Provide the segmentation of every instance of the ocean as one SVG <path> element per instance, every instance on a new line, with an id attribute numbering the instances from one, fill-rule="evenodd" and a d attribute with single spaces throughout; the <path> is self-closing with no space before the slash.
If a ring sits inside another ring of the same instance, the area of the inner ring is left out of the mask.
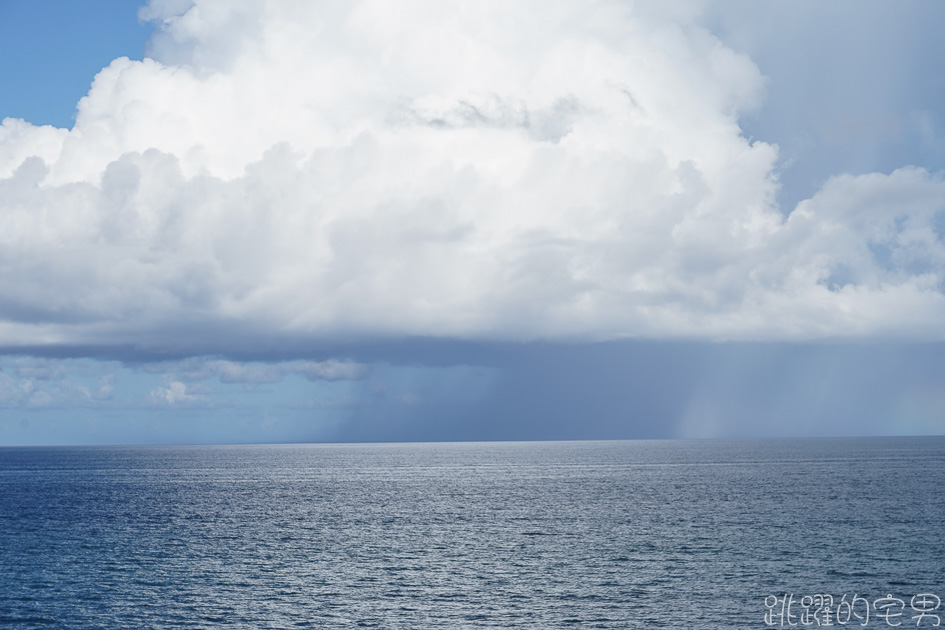
<path id="1" fill-rule="evenodd" d="M 811 627 L 932 627 L 945 613 L 945 437 L 736 441 L 663 441 L 131 447 L 0 448 L 0 625 L 18 628 L 724 628 Z"/>

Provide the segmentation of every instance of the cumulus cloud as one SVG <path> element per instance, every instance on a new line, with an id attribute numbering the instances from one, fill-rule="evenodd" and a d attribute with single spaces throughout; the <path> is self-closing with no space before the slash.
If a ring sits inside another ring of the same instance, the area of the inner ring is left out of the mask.
<path id="1" fill-rule="evenodd" d="M 185 406 L 189 407 L 198 406 L 205 406 L 211 403 L 207 396 L 191 392 L 188 385 L 179 381 L 172 381 L 165 387 L 158 387 L 153 389 L 150 393 L 150 399 L 153 404 L 163 406 Z"/>
<path id="2" fill-rule="evenodd" d="M 105 401 L 112 400 L 115 394 L 115 390 L 116 378 L 115 374 L 106 374 L 99 379 L 97 388 L 93 394 L 93 397 L 98 400 Z"/>
<path id="3" fill-rule="evenodd" d="M 732 51 L 700 24 L 698 4 L 611 1 L 485 2 L 258 2 L 153 0 L 140 14 L 158 26 L 145 61 L 116 60 L 100 72 L 78 107 L 74 129 L 60 130 L 6 118 L 0 126 L 0 340 L 3 346 L 123 344 L 193 353 L 220 352 L 233 344 L 258 351 L 274 339 L 295 340 L 427 336 L 493 339 L 669 337 L 786 339 L 885 334 L 943 338 L 945 259 L 942 254 L 945 187 L 940 176 L 916 169 L 832 181 L 785 219 L 775 204 L 777 148 L 742 136 L 738 120 L 764 97 L 764 79 L 751 60 Z M 260 384 L 283 377 L 279 367 L 223 364 L 210 368 L 222 380 Z M 293 367 L 308 378 L 354 378 L 359 367 Z M 154 397 L 186 401 L 187 391 L 165 387 Z"/>
<path id="4" fill-rule="evenodd" d="M 334 359 L 319 362 L 305 361 L 291 365 L 290 369 L 312 381 L 325 380 L 329 381 L 342 380 L 359 380 L 365 378 L 370 372 L 369 366 L 355 362 L 339 361 Z"/>
<path id="5" fill-rule="evenodd" d="M 34 408 L 95 406 L 97 398 L 86 386 L 68 379 L 46 379 L 18 378 L 5 373 L 0 373 L 0 408 Z"/>
<path id="6" fill-rule="evenodd" d="M 282 381 L 288 374 L 298 374 L 311 381 L 358 380 L 370 374 L 370 366 L 361 363 L 332 359 L 321 361 L 240 362 L 202 357 L 193 357 L 179 361 L 147 363 L 141 367 L 147 372 L 165 375 L 166 379 L 179 381 L 191 384 L 216 378 L 222 383 L 256 384 L 275 383 Z"/>
<path id="7" fill-rule="evenodd" d="M 40 357 L 21 356 L 15 358 L 5 363 L 12 363 L 9 367 L 17 377 L 21 379 L 45 381 L 59 379 L 65 375 L 66 371 L 65 367 L 62 362 Z"/>
<path id="8" fill-rule="evenodd" d="M 283 378 L 283 371 L 277 366 L 262 364 L 242 363 L 227 361 L 216 361 L 207 365 L 210 371 L 215 372 L 222 383 L 230 383 L 259 384 L 277 382 Z"/>

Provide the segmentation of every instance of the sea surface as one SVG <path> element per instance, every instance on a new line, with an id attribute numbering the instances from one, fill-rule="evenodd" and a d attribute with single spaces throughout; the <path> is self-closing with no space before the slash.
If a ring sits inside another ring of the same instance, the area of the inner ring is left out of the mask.
<path id="1" fill-rule="evenodd" d="M 945 600 L 945 438 L 872 439 L 243 446 L 0 448 L 0 625 L 21 628 L 654 628 L 764 628 L 825 621 L 810 608 L 814 594 L 835 596 L 833 615 L 845 612 L 838 605 L 859 596 L 853 616 L 828 618 L 834 626 L 863 627 L 863 613 L 872 611 L 866 627 L 933 627 L 933 614 L 945 615 L 925 593 Z M 901 617 L 881 617 L 899 600 Z"/>

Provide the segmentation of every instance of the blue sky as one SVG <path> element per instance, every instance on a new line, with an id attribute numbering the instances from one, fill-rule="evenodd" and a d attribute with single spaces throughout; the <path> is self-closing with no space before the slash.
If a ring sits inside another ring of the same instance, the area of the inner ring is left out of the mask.
<path id="1" fill-rule="evenodd" d="M 945 132 L 943 48 L 935 31 L 945 12 L 938 3 L 808 2 L 593 3 L 444 3 L 433 13 L 421 3 L 233 3 L 156 0 L 140 10 L 136 2 L 0 3 L 0 444 L 647 438 L 945 434 Z"/>
<path id="2" fill-rule="evenodd" d="M 49 124 L 59 127 L 71 127 L 74 121 L 75 105 L 88 92 L 92 77 L 117 57 L 142 58 L 151 26 L 136 19 L 139 5 L 135 0 L 103 0 L 93 3 L 85 3 L 54 0 L 40 4 L 3 0 L 0 4 L 0 58 L 4 87 L 0 95 L 0 109 L 4 116 L 24 118 L 37 125 Z"/>

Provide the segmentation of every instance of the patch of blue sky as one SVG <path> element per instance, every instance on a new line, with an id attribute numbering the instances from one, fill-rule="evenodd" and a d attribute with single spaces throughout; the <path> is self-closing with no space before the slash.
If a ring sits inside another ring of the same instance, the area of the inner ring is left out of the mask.
<path id="1" fill-rule="evenodd" d="M 843 173 L 889 172 L 906 165 L 920 166 L 936 172 L 945 168 L 945 82 L 942 78 L 940 61 L 945 55 L 945 43 L 939 34 L 945 19 L 945 4 L 914 1 L 893 3 L 873 1 L 842 0 L 830 3 L 785 1 L 759 3 L 746 0 L 711 3 L 707 23 L 726 44 L 751 56 L 766 78 L 766 94 L 758 109 L 739 120 L 745 136 L 779 145 L 780 210 L 788 215 L 799 202 L 812 196 L 828 178 Z"/>
<path id="2" fill-rule="evenodd" d="M 64 128 L 72 128 L 77 101 L 87 94 L 93 77 L 114 59 L 123 56 L 141 60 L 152 26 L 138 21 L 137 14 L 140 3 L 136 0 L 97 0 L 93 2 L 77 2 L 73 0 L 44 0 L 40 2 L 23 2 L 15 0 L 1 0 L 0 6 L 0 119 L 7 117 L 22 118 L 36 125 L 51 125 Z"/>

